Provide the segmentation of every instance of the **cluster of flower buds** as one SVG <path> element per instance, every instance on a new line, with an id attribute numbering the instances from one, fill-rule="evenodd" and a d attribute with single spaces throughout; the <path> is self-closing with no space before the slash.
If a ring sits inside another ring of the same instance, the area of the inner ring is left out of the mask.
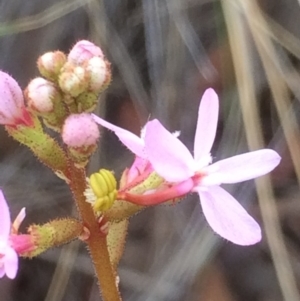
<path id="1" fill-rule="evenodd" d="M 41 161 L 54 170 L 56 174 L 67 180 L 66 169 L 67 162 L 64 150 L 48 135 L 43 130 L 40 120 L 48 127 L 62 134 L 63 141 L 67 145 L 71 155 L 78 167 L 85 168 L 89 158 L 96 148 L 99 136 L 99 131 L 94 120 L 88 115 L 95 107 L 98 101 L 99 93 L 107 87 L 111 79 L 110 64 L 105 58 L 101 49 L 91 42 L 83 40 L 75 44 L 67 55 L 59 51 L 49 52 L 39 57 L 37 65 L 42 77 L 34 78 L 28 85 L 24 92 L 26 103 L 21 89 L 17 82 L 7 74 L 0 70 L 0 123 L 5 125 L 8 133 L 21 143 L 27 145 Z"/>
<path id="2" fill-rule="evenodd" d="M 111 78 L 110 64 L 105 58 L 101 49 L 91 42 L 85 40 L 81 40 L 73 47 L 67 56 L 58 51 L 46 53 L 39 58 L 38 63 L 38 67 L 41 73 L 49 82 L 54 83 L 61 92 L 63 99 L 71 113 L 92 112 L 97 104 L 98 95 L 107 87 L 110 82 Z"/>
<path id="3" fill-rule="evenodd" d="M 101 49 L 91 42 L 83 40 L 76 43 L 67 56 L 63 53 L 59 51 L 49 52 L 41 56 L 38 60 L 38 67 L 40 72 L 43 77 L 34 78 L 28 85 L 25 91 L 25 97 L 27 101 L 27 107 L 24 101 L 23 93 L 17 82 L 5 72 L 0 71 L 0 97 L 1 101 L 0 112 L 0 123 L 9 126 L 15 127 L 19 125 L 32 126 L 32 114 L 36 114 L 42 118 L 47 126 L 60 132 L 62 126 L 65 119 L 71 114 L 86 112 L 92 112 L 97 104 L 99 93 L 103 91 L 109 84 L 111 80 L 111 75 L 110 64 L 105 58 Z"/>
<path id="4" fill-rule="evenodd" d="M 101 49 L 90 41 L 83 40 L 76 43 L 67 56 L 58 51 L 53 52 L 49 52 L 41 56 L 38 61 L 38 67 L 41 73 L 46 78 L 35 78 L 28 86 L 26 92 L 27 99 L 31 109 L 36 111 L 42 117 L 47 125 L 61 132 L 64 143 L 69 147 L 70 152 L 78 167 L 84 168 L 88 162 L 90 156 L 96 148 L 99 136 L 99 131 L 94 121 L 87 113 L 93 111 L 98 101 L 99 93 L 105 89 L 110 82 L 111 78 L 110 64 L 105 58 Z"/>

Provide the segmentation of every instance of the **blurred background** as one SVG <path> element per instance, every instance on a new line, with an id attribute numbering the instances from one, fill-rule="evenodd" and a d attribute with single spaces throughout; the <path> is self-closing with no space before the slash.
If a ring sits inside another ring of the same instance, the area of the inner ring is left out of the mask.
<path id="1" fill-rule="evenodd" d="M 279 167 L 269 177 L 226 187 L 247 209 L 263 228 L 263 239 L 259 244 L 249 247 L 236 246 L 215 235 L 205 221 L 197 195 L 192 195 L 175 206 L 161 206 L 147 209 L 131 219 L 125 252 L 119 268 L 121 294 L 125 301 L 300 301 L 299 285 L 300 275 L 300 201 L 299 190 L 300 168 L 300 137 L 299 133 L 300 111 L 300 76 L 299 72 L 300 48 L 300 3 L 296 0 L 225 0 L 219 1 L 197 0 L 82 0 L 46 1 L 0 0 L 0 68 L 11 74 L 25 88 L 29 80 L 37 76 L 36 59 L 45 52 L 59 49 L 66 52 L 80 39 L 88 39 L 101 46 L 112 65 L 113 80 L 107 91 L 101 95 L 97 113 L 113 123 L 137 133 L 149 118 L 159 118 L 170 131 L 181 130 L 181 140 L 192 150 L 199 102 L 205 88 L 212 87 L 219 93 L 221 106 L 217 137 L 212 153 L 215 160 L 252 150 L 267 147 L 275 149 L 283 158 Z M 19 273 L 15 280 L 0 279 L 1 301 L 81 301 L 100 300 L 91 262 L 82 243 L 74 242 L 62 248 L 51 250 L 32 260 L 21 260 Z M 23 206 L 27 207 L 27 217 L 23 226 L 23 231 L 32 223 L 43 223 L 58 216 L 76 215 L 68 187 L 35 159 L 29 151 L 8 137 L 2 127 L 0 133 L 0 185 L 4 190 L 14 217 Z M 133 157 L 114 135 L 103 129 L 99 151 L 94 155 L 89 168 L 90 173 L 102 167 L 115 170 L 118 177 L 124 169 L 132 163 Z"/>

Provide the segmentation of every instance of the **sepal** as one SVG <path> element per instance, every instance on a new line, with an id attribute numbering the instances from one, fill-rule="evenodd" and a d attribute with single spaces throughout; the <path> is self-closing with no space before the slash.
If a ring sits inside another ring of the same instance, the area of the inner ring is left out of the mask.
<path id="1" fill-rule="evenodd" d="M 128 226 L 129 222 L 128 219 L 124 219 L 123 221 L 110 223 L 109 230 L 107 237 L 107 241 L 109 254 L 111 263 L 114 268 L 117 269 L 118 264 L 123 254 L 124 249 L 128 230 Z"/>

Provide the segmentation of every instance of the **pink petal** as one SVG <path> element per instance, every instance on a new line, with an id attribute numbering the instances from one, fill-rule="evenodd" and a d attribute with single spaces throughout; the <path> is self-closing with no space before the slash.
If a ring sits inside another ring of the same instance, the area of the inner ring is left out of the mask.
<path id="1" fill-rule="evenodd" d="M 22 108 L 24 108 L 24 100 L 22 91 L 20 87 L 16 81 L 12 77 L 6 73 L 0 70 L 0 122 L 4 124 L 8 124 L 13 123 L 15 118 L 20 118 L 22 115 Z"/>
<path id="2" fill-rule="evenodd" d="M 144 150 L 144 140 L 139 137 L 131 132 L 124 129 L 116 126 L 108 122 L 94 114 L 92 114 L 93 119 L 94 118 L 95 122 L 110 130 L 114 132 L 125 146 L 137 156 L 142 158 L 146 158 Z"/>
<path id="3" fill-rule="evenodd" d="M 235 183 L 244 181 L 258 177 L 266 174 L 273 170 L 280 162 L 281 158 L 276 152 L 270 149 L 263 149 L 261 150 L 255 151 L 239 155 L 222 160 L 217 162 L 206 168 L 209 174 L 206 180 L 210 181 L 210 185 L 217 185 L 221 183 Z"/>
<path id="4" fill-rule="evenodd" d="M 17 273 L 18 267 L 18 256 L 14 249 L 8 247 L 5 255 L 4 262 L 5 271 L 8 278 L 13 279 L 15 278 Z"/>
<path id="5" fill-rule="evenodd" d="M 11 227 L 11 222 L 9 209 L 7 203 L 3 194 L 2 190 L 0 190 L 0 234 L 1 238 L 5 240 L 8 239 Z"/>
<path id="6" fill-rule="evenodd" d="M 68 55 L 68 61 L 72 63 L 80 65 L 84 63 L 86 61 L 96 56 L 99 57 L 103 57 L 103 53 L 101 49 L 93 43 L 89 41 L 85 40 L 81 40 L 75 44 Z"/>
<path id="7" fill-rule="evenodd" d="M 218 118 L 219 108 L 219 104 L 218 97 L 215 91 L 211 87 L 205 91 L 200 103 L 198 114 L 197 128 L 196 131 L 194 145 L 194 156 L 196 161 L 200 159 L 210 153 L 215 137 L 216 133 Z"/>
<path id="8" fill-rule="evenodd" d="M 147 123 L 146 127 L 145 142 L 145 148 L 148 159 L 156 172 L 166 180 L 172 182 L 177 182 L 185 180 L 194 175 L 194 161 L 192 156 L 189 151 L 181 141 L 163 127 L 158 120 L 155 119 Z"/>
<path id="9" fill-rule="evenodd" d="M 237 200 L 221 187 L 217 186 L 214 186 L 205 191 L 198 189 L 198 191 L 203 211 L 208 223 L 215 232 L 224 238 L 238 245 L 251 245 L 261 241 L 261 231 L 260 227 L 257 223 L 237 201 Z"/>
<path id="10" fill-rule="evenodd" d="M 149 170 L 149 174 L 153 170 L 149 161 L 144 159 L 140 157 L 136 157 L 132 165 L 129 169 L 128 171 L 127 178 L 126 182 L 129 183 L 133 181 L 135 179 L 142 174 L 144 174 L 147 168 Z"/>

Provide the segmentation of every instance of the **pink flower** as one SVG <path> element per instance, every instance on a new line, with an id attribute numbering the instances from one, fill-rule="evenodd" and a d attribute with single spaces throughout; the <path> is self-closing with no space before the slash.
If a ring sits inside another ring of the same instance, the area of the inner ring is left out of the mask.
<path id="1" fill-rule="evenodd" d="M 195 184 L 191 191 L 198 192 L 204 215 L 214 231 L 224 238 L 236 244 L 243 245 L 249 245 L 257 243 L 261 240 L 261 229 L 257 223 L 238 202 L 236 199 L 219 185 L 223 183 L 237 183 L 261 176 L 273 170 L 279 163 L 281 159 L 279 155 L 274 151 L 269 149 L 264 149 L 247 153 L 222 160 L 213 164 L 209 165 L 212 161 L 210 153 L 212 145 L 214 141 L 216 133 L 219 106 L 218 97 L 213 89 L 207 89 L 204 94 L 199 108 L 197 126 L 194 144 L 194 158 L 182 142 L 163 127 L 158 120 L 153 120 L 147 123 L 145 138 L 145 149 L 148 159 L 157 173 L 169 182 L 183 182 L 191 178 Z"/>
<path id="2" fill-rule="evenodd" d="M 31 118 L 25 107 L 23 95 L 22 91 L 20 87 L 16 81 L 10 76 L 7 73 L 0 71 L 0 124 L 14 126 L 20 124 L 31 125 Z"/>
<path id="3" fill-rule="evenodd" d="M 15 278 L 18 268 L 18 256 L 16 252 L 12 247 L 10 242 L 11 224 L 9 209 L 2 191 L 0 189 L 0 279 L 6 274 L 8 278 L 13 279 Z M 17 223 L 21 222 L 22 216 L 19 216 L 19 220 Z M 26 216 L 24 211 L 20 214 Z"/>

